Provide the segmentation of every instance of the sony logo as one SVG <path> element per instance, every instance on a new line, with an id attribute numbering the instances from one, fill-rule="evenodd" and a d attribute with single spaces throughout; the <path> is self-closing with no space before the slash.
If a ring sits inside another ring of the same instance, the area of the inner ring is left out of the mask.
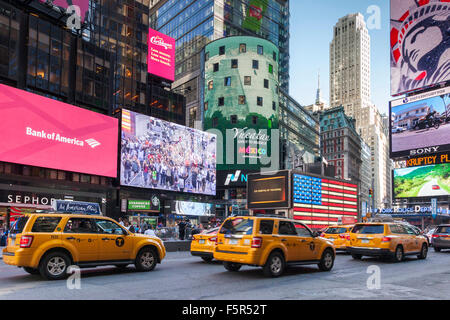
<path id="1" fill-rule="evenodd" d="M 434 153 L 438 152 L 439 146 L 435 146 L 437 147 L 430 147 L 418 149 L 412 150 L 410 151 L 410 155 L 412 156 L 414 155 L 418 155 L 430 153 Z"/>

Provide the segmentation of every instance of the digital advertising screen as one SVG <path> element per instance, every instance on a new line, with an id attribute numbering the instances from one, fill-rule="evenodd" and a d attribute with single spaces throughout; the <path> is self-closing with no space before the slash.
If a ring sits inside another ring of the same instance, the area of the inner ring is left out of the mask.
<path id="1" fill-rule="evenodd" d="M 120 179 L 121 185 L 143 188 L 211 195 L 216 195 L 216 135 L 187 127 L 123 109 L 122 113 L 121 152 L 121 162 Z"/>
<path id="2" fill-rule="evenodd" d="M 440 164 L 431 165 L 394 169 L 393 172 L 393 180 L 394 198 L 416 198 L 425 197 L 448 196 L 450 195 L 450 163 L 442 163 Z"/>
<path id="3" fill-rule="evenodd" d="M 271 174 L 249 174 L 248 176 L 247 191 L 248 199 L 247 203 L 248 209 L 275 209 L 289 208 L 290 204 L 289 187 L 289 171 L 282 171 Z"/>
<path id="4" fill-rule="evenodd" d="M 293 176 L 293 199 L 294 219 L 306 224 L 312 228 L 320 228 L 338 224 L 339 219 L 343 221 L 352 219 L 354 223 L 358 215 L 358 188 L 356 184 L 346 182 L 333 179 L 294 173 Z"/>
<path id="5" fill-rule="evenodd" d="M 449 45 L 450 9 L 450 2 L 446 0 L 391 0 L 390 52 L 391 60 L 391 95 L 397 95 L 450 81 L 450 49 Z"/>
<path id="6" fill-rule="evenodd" d="M 152 74 L 171 81 L 174 81 L 175 75 L 175 39 L 172 38 L 153 29 L 149 29 L 148 40 L 148 56 L 147 60 L 148 64 L 148 72 Z"/>
<path id="7" fill-rule="evenodd" d="M 188 216 L 213 216 L 214 214 L 213 209 L 213 205 L 209 203 L 192 202 L 186 201 L 174 201 L 174 211 L 173 213 L 177 215 Z"/>
<path id="8" fill-rule="evenodd" d="M 118 120 L 96 112 L 91 111 L 8 86 L 0 85 L 0 118 L 2 122 L 0 129 L 0 161 L 63 170 L 109 177 L 117 177 L 118 133 Z"/>
<path id="9" fill-rule="evenodd" d="M 431 153 L 450 151 L 450 87 L 447 87 L 422 94 L 410 97 L 395 100 L 390 102 L 391 122 L 391 157 L 413 156 Z"/>

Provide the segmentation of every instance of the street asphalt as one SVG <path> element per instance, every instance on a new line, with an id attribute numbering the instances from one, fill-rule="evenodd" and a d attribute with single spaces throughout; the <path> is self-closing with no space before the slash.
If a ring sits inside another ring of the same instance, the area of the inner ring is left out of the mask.
<path id="1" fill-rule="evenodd" d="M 266 278 L 260 268 L 244 266 L 239 272 L 227 272 L 218 260 L 207 264 L 199 258 L 191 256 L 189 252 L 178 252 L 168 253 L 162 264 L 158 265 L 154 271 L 147 273 L 136 272 L 132 265 L 124 271 L 111 267 L 91 269 L 83 269 L 81 275 L 80 289 L 67 289 L 67 280 L 57 281 L 45 281 L 38 275 L 30 275 L 19 268 L 6 265 L 0 259 L 0 300 L 21 299 L 69 300 L 114 299 L 137 300 L 141 299 L 190 300 L 238 300 L 345 299 L 450 299 L 450 251 L 435 253 L 431 247 L 427 260 L 419 260 L 415 257 L 408 257 L 405 262 L 397 263 L 383 261 L 373 258 L 365 258 L 361 261 L 354 260 L 349 255 L 338 253 L 332 272 L 320 272 L 316 265 L 290 268 L 281 278 Z M 374 279 L 373 270 L 379 270 L 380 277 L 379 287 Z"/>

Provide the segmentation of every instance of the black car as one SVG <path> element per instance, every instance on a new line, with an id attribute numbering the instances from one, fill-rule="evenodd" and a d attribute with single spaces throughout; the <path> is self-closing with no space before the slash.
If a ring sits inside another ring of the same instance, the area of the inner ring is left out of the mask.
<path id="1" fill-rule="evenodd" d="M 436 252 L 440 252 L 442 248 L 443 249 L 450 249 L 450 224 L 444 224 L 438 226 L 432 236 L 432 244 Z"/>

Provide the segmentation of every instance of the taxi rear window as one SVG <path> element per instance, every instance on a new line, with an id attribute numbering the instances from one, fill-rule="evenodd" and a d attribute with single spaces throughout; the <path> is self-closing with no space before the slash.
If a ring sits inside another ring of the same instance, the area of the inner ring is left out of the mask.
<path id="1" fill-rule="evenodd" d="M 367 234 L 383 234 L 384 232 L 384 225 L 357 225 L 353 228 L 352 233 Z"/>
<path id="2" fill-rule="evenodd" d="M 339 234 L 344 233 L 346 232 L 346 228 L 328 228 L 325 232 L 325 234 Z"/>
<path id="3" fill-rule="evenodd" d="M 438 227 L 435 232 L 436 233 L 450 234 L 450 226 L 440 226 L 442 227 Z"/>
<path id="4" fill-rule="evenodd" d="M 62 218 L 60 217 L 38 217 L 35 221 L 35 222 L 32 228 L 31 232 L 41 233 L 52 232 L 54 231 L 57 225 L 58 225 Z"/>
<path id="5" fill-rule="evenodd" d="M 221 235 L 222 234 L 244 235 L 251 235 L 253 232 L 253 221 L 252 219 L 240 218 L 236 218 L 234 219 L 230 219 L 225 221 L 220 230 Z"/>
<path id="6" fill-rule="evenodd" d="M 10 231 L 11 234 L 21 234 L 25 226 L 28 221 L 29 217 L 28 216 L 24 216 L 17 219 L 12 228 Z"/>

